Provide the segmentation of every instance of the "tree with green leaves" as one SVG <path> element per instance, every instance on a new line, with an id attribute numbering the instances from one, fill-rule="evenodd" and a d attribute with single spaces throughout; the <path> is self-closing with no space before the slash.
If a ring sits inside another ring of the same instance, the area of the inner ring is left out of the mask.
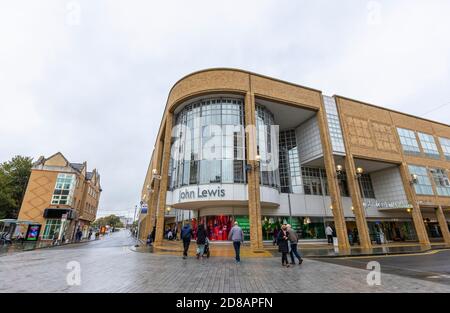
<path id="1" fill-rule="evenodd" d="M 120 228 L 124 227 L 123 223 L 120 220 L 120 218 L 113 214 L 111 215 L 99 218 L 95 221 L 92 224 L 93 227 L 97 227 L 100 228 L 100 227 L 108 225 L 115 228 Z"/>
<path id="2" fill-rule="evenodd" d="M 31 173 L 32 163 L 32 157 L 14 156 L 11 161 L 4 162 L 0 164 L 0 218 L 17 218 L 29 178 Z"/>

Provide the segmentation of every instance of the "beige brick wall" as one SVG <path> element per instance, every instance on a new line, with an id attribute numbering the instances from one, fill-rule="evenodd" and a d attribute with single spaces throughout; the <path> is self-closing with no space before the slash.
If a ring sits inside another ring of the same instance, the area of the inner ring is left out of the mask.
<path id="1" fill-rule="evenodd" d="M 32 170 L 25 194 L 19 214 L 18 219 L 23 220 L 34 221 L 43 225 L 45 221 L 43 214 L 44 210 L 50 205 L 58 173 L 49 171 L 37 170 Z"/>
<path id="2" fill-rule="evenodd" d="M 428 166 L 433 166 L 450 169 L 450 163 L 444 159 L 436 160 L 424 157 L 418 157 L 404 156 L 396 130 L 397 126 L 424 132 L 437 136 L 450 137 L 450 127 L 442 124 L 421 119 L 342 97 L 336 97 L 339 112 L 343 128 L 347 152 L 356 158 L 362 158 L 392 162 L 399 164 L 410 163 Z M 257 98 L 262 98 L 289 105 L 312 109 L 321 112 L 322 102 L 322 95 L 320 91 L 241 70 L 227 69 L 210 69 L 188 75 L 176 83 L 170 92 L 157 137 L 156 149 L 167 145 L 168 136 L 164 136 L 168 115 L 173 113 L 176 108 L 190 98 L 215 93 L 236 93 L 244 97 L 249 94 Z M 163 183 L 161 188 L 156 187 L 155 194 L 150 200 L 149 210 L 153 215 L 159 209 L 158 217 L 162 218 L 165 206 L 165 195 L 167 184 L 167 164 L 161 165 L 169 156 L 167 151 L 163 151 L 165 156 L 156 158 L 153 156 L 149 169 L 154 168 L 162 169 Z M 147 174 L 142 191 L 142 195 L 146 194 L 145 187 L 151 179 L 151 169 Z M 323 141 L 328 138 L 325 120 L 321 127 Z M 327 171 L 330 175 L 334 170 L 332 159 L 327 162 Z M 450 205 L 450 199 L 438 198 L 438 202 L 443 204 Z M 163 220 L 158 220 L 159 233 L 162 234 Z M 332 200 L 336 207 L 340 207 L 338 197 Z M 149 226 L 155 223 L 151 222 L 146 224 L 146 232 L 150 231 Z M 249 197 L 250 205 L 254 206 L 255 199 Z M 343 224 L 343 217 L 338 214 L 339 224 Z M 250 193 L 255 185 L 250 183 Z M 341 237 L 346 237 L 341 229 Z M 416 199 L 425 201 L 421 196 Z M 162 155 L 161 151 L 157 151 L 157 155 Z M 258 214 L 256 208 L 254 218 Z M 419 214 L 415 217 L 419 221 Z M 253 232 L 254 237 L 258 235 Z"/>
<path id="3" fill-rule="evenodd" d="M 343 125 L 344 137 L 349 143 L 349 152 L 358 157 L 376 160 L 384 160 L 400 164 L 401 162 L 428 167 L 434 167 L 446 169 L 450 171 L 450 162 L 446 160 L 442 152 L 440 159 L 437 160 L 424 155 L 418 156 L 404 155 L 396 129 L 398 127 L 409 129 L 418 132 L 422 132 L 433 135 L 439 150 L 441 150 L 438 137 L 445 137 L 450 138 L 450 126 L 389 110 L 342 97 L 337 97 L 341 119 L 345 125 Z M 450 206 L 450 198 L 446 197 L 435 197 L 417 196 L 417 200 L 445 206 Z"/>

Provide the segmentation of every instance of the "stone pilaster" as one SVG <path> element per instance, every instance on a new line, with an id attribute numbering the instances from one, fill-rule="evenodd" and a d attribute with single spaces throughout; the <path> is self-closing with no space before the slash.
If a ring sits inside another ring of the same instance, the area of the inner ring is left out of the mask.
<path id="1" fill-rule="evenodd" d="M 158 203 L 159 191 L 159 180 L 155 179 L 153 187 L 153 191 L 150 197 L 149 204 L 149 210 L 148 214 L 149 218 L 148 233 L 152 233 L 150 232 L 152 231 L 154 226 L 156 226 L 156 215 Z"/>
<path id="2" fill-rule="evenodd" d="M 407 164 L 404 161 L 400 166 L 400 171 L 405 190 L 406 195 L 409 202 L 413 207 L 411 214 L 415 228 L 420 244 L 430 247 L 430 243 L 426 229 L 421 212 L 420 207 L 416 198 L 415 190 L 411 184 L 411 180 L 410 175 Z"/>
<path id="3" fill-rule="evenodd" d="M 165 211 L 166 207 L 166 199 L 168 183 L 168 175 L 170 159 L 171 147 L 172 129 L 172 125 L 173 113 L 168 112 L 166 117 L 164 135 L 164 139 L 163 146 L 161 172 L 158 174 L 162 176 L 161 177 L 159 189 L 158 202 L 156 218 L 156 227 L 155 244 L 158 245 L 162 244 L 164 232 Z"/>
<path id="4" fill-rule="evenodd" d="M 148 224 L 148 213 L 145 217 L 144 216 L 140 222 L 139 229 L 139 239 L 144 240 L 145 240 L 148 233 L 147 234 Z"/>
<path id="5" fill-rule="evenodd" d="M 372 247 L 371 241 L 368 228 L 365 211 L 362 199 L 361 194 L 359 179 L 357 176 L 355 166 L 354 159 L 351 153 L 347 149 L 347 154 L 345 159 L 345 164 L 347 179 L 350 195 L 352 199 L 353 211 L 355 216 L 361 248 L 368 249 Z"/>
<path id="6" fill-rule="evenodd" d="M 145 225 L 145 229 L 141 230 L 140 231 L 145 240 L 150 233 L 151 233 L 156 221 L 156 212 L 158 203 L 159 189 L 159 180 L 152 178 L 149 183 L 151 191 L 150 190 L 146 190 L 148 196 L 146 201 L 148 209 L 146 222 Z M 161 168 L 162 146 L 162 141 L 158 141 L 159 143 L 155 148 L 155 152 L 152 158 L 150 167 L 147 174 L 153 177 L 152 172 L 155 168 L 159 173 Z M 144 187 L 147 188 L 147 186 Z"/>
<path id="7" fill-rule="evenodd" d="M 251 170 L 247 172 L 248 200 L 249 213 L 250 231 L 250 242 L 253 250 L 263 249 L 261 216 L 260 193 L 260 186 L 259 182 L 260 170 L 255 159 L 257 149 L 256 136 L 256 124 L 255 99 L 253 93 L 247 93 L 245 99 L 245 116 L 246 138 L 246 150 L 247 164 L 251 166 Z"/>
<path id="8" fill-rule="evenodd" d="M 450 234 L 449 229 L 443 210 L 442 206 L 438 206 L 440 207 L 436 208 L 436 214 L 437 218 L 445 244 L 449 246 L 450 246 Z"/>
<path id="9" fill-rule="evenodd" d="M 325 167 L 328 179 L 328 187 L 331 199 L 333 216 L 334 218 L 335 226 L 338 242 L 339 249 L 344 252 L 349 250 L 350 248 L 346 227 L 344 214 L 339 187 L 336 175 L 336 167 L 332 151 L 331 140 L 329 133 L 324 104 L 322 98 L 320 109 L 317 114 L 318 121 L 324 157 Z"/>

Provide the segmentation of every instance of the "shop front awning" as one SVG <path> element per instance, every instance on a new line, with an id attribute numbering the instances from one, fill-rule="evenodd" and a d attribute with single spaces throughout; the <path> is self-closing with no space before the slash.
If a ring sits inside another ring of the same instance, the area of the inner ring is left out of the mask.
<path id="1" fill-rule="evenodd" d="M 43 213 L 43 217 L 49 219 L 60 219 L 64 217 L 66 217 L 66 219 L 71 220 L 76 219 L 76 212 L 74 209 L 70 208 L 63 208 L 65 209 L 57 208 L 46 208 Z"/>
<path id="2" fill-rule="evenodd" d="M 4 225 L 16 224 L 29 225 L 36 225 L 41 224 L 33 221 L 24 220 L 10 219 L 0 219 L 0 223 Z"/>

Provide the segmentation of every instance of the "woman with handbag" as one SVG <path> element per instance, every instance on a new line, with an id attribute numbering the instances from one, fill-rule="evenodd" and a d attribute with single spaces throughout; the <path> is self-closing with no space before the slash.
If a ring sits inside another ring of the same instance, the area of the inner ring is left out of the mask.
<path id="1" fill-rule="evenodd" d="M 198 226 L 197 235 L 197 259 L 201 258 L 199 257 L 203 258 L 204 251 L 207 238 L 207 233 L 203 224 L 201 224 Z"/>
<path id="2" fill-rule="evenodd" d="M 277 241 L 279 249 L 279 252 L 283 253 L 282 254 L 282 266 L 290 267 L 288 260 L 287 255 L 289 252 L 289 240 L 287 230 L 287 226 L 284 224 L 278 234 Z"/>

